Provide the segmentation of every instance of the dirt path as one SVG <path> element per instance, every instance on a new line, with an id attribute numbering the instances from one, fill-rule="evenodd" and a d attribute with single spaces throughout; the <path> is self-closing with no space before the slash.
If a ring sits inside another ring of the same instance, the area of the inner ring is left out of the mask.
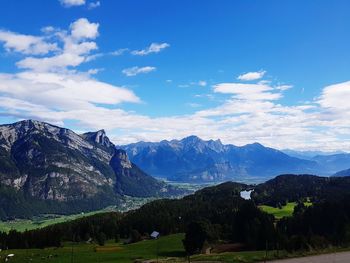
<path id="1" fill-rule="evenodd" d="M 349 263 L 350 261 L 350 252 L 339 252 L 341 253 L 336 253 L 328 254 L 313 256 L 299 258 L 289 259 L 270 261 L 267 262 L 274 263 Z"/>

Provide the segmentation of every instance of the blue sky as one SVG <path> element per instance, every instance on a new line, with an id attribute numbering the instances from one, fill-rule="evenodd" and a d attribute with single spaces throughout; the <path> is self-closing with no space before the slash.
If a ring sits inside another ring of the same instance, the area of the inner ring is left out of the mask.
<path id="1" fill-rule="evenodd" d="M 240 1 L 198 1 L 131 0 L 123 1 L 101 0 L 52 0 L 20 1 L 6 0 L 2 2 L 0 24 L 0 123 L 7 123 L 29 118 L 42 120 L 70 128 L 78 132 L 104 128 L 115 143 L 126 143 L 140 140 L 155 141 L 182 137 L 195 134 L 206 139 L 220 139 L 224 142 L 240 145 L 257 141 L 269 146 L 280 148 L 335 150 L 350 151 L 350 76 L 349 72 L 350 64 L 350 3 L 346 1 L 257 1 L 244 0 Z"/>

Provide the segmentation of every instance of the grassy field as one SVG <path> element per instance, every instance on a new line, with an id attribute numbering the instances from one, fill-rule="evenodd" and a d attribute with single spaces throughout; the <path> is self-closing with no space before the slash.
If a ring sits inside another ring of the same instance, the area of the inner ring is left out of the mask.
<path id="1" fill-rule="evenodd" d="M 270 214 L 273 214 L 277 220 L 283 217 L 287 217 L 292 216 L 294 209 L 297 204 L 296 202 L 290 202 L 281 208 L 276 208 L 271 206 L 263 205 L 259 206 L 262 210 Z M 313 204 L 309 202 L 305 202 L 304 205 L 306 206 L 310 206 Z"/>
<path id="2" fill-rule="evenodd" d="M 14 253 L 14 257 L 8 262 L 15 263 L 46 263 L 110 263 L 114 262 L 123 263 L 133 263 L 137 260 L 143 261 L 150 259 L 157 260 L 157 250 L 158 254 L 159 262 L 177 262 L 185 263 L 185 252 L 183 248 L 182 241 L 184 234 L 175 234 L 162 237 L 158 240 L 149 240 L 127 245 L 117 244 L 111 241 L 102 247 L 91 244 L 80 243 L 71 245 L 70 243 L 66 243 L 64 247 L 58 248 L 18 250 L 9 250 L 0 252 L 0 262 L 4 262 L 6 255 Z M 218 254 L 202 255 L 197 255 L 191 256 L 191 262 L 204 262 L 213 261 L 230 263 L 235 262 L 247 263 L 252 262 L 263 262 L 265 258 L 265 251 L 244 251 L 240 252 L 230 252 Z M 312 251 L 293 254 L 289 254 L 284 251 L 268 251 L 266 259 L 272 259 L 304 256 L 323 253 L 335 252 L 334 248 L 333 250 L 317 251 Z"/>
<path id="3" fill-rule="evenodd" d="M 162 237 L 158 240 L 149 240 L 127 245 L 118 244 L 111 242 L 102 247 L 98 247 L 91 244 L 75 244 L 72 246 L 68 244 L 61 248 L 36 249 L 20 250 L 10 250 L 0 252 L 1 260 L 7 255 L 11 253 L 15 254 L 10 263 L 24 263 L 28 262 L 37 263 L 42 263 L 46 262 L 55 263 L 68 263 L 72 262 L 77 263 L 83 262 L 85 263 L 100 262 L 98 263 L 107 262 L 130 263 L 138 259 L 149 259 L 156 258 L 157 254 L 157 245 L 158 249 L 159 258 L 182 257 L 185 255 L 182 244 L 183 234 L 176 234 Z M 73 249 L 73 261 L 71 261 L 72 257 L 72 247 Z"/>

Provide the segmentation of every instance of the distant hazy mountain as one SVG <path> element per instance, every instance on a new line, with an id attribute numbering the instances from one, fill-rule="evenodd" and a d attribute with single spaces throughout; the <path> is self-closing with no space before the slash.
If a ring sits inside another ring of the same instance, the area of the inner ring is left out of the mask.
<path id="1" fill-rule="evenodd" d="M 312 160 L 311 159 L 317 156 L 327 156 L 345 153 L 340 151 L 333 152 L 315 151 L 300 151 L 294 150 L 286 149 L 281 151 L 283 152 L 290 156 L 302 159 Z"/>
<path id="2" fill-rule="evenodd" d="M 334 174 L 333 176 L 338 177 L 345 177 L 350 176 L 350 169 L 347 169 L 340 171 Z"/>
<path id="3" fill-rule="evenodd" d="M 314 161 L 318 163 L 319 169 L 318 173 L 322 175 L 332 175 L 337 172 L 346 169 L 350 168 L 350 154 L 340 151 L 334 152 L 312 151 L 303 151 L 287 150 L 283 150 L 283 152 L 293 157 Z"/>
<path id="4" fill-rule="evenodd" d="M 322 156 L 321 155 L 313 157 L 312 160 L 317 162 L 321 166 L 324 171 L 327 171 L 328 174 L 333 174 L 339 171 L 347 169 L 350 167 L 350 154 L 348 153 L 341 153 L 343 154 L 338 154 Z"/>
<path id="5" fill-rule="evenodd" d="M 135 143 L 119 147 L 126 151 L 132 161 L 148 173 L 154 176 L 163 177 L 177 181 L 195 181 L 199 182 L 233 180 L 242 180 L 254 177 L 259 177 L 260 181 L 268 177 L 272 177 L 284 173 L 312 173 L 318 171 L 319 166 L 315 161 L 305 160 L 293 157 L 274 149 L 266 147 L 258 143 L 250 144 L 240 147 L 232 145 L 223 145 L 220 140 L 213 140 L 205 141 L 195 136 L 191 136 L 180 140 L 162 141 L 157 143 L 143 142 Z"/>
<path id="6" fill-rule="evenodd" d="M 146 174 L 129 160 L 125 151 L 116 149 L 110 141 L 103 130 L 79 135 L 68 129 L 62 128 L 38 121 L 27 120 L 12 124 L 0 126 L 0 214 L 11 214 L 11 211 L 22 207 L 24 211 L 34 212 L 52 212 L 67 213 L 87 209 L 97 209 L 115 203 L 122 194 L 139 197 L 158 196 L 165 196 L 172 193 L 174 189 Z"/>

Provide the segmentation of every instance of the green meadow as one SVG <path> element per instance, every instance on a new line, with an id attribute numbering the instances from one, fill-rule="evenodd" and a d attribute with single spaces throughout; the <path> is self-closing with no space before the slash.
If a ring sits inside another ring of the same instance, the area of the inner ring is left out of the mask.
<path id="1" fill-rule="evenodd" d="M 5 232 L 7 232 L 13 229 L 17 231 L 22 232 L 26 230 L 30 230 L 45 227 L 50 225 L 64 222 L 77 219 L 83 217 L 92 215 L 97 213 L 106 212 L 106 210 L 101 210 L 97 211 L 86 213 L 64 216 L 66 215 L 46 215 L 41 217 L 30 219 L 17 219 L 9 221 L 0 221 L 0 231 Z"/>
<path id="2" fill-rule="evenodd" d="M 86 263 L 95 262 L 107 262 L 130 263 L 138 259 L 142 260 L 151 259 L 156 259 L 158 253 L 159 259 L 178 257 L 183 258 L 185 254 L 182 244 L 183 234 L 176 234 L 162 237 L 158 240 L 147 240 L 132 244 L 124 245 L 120 243 L 108 242 L 102 247 L 91 244 L 82 243 L 78 244 L 65 243 L 63 247 L 59 248 L 34 249 L 20 250 L 9 250 L 0 252 L 1 260 L 9 254 L 13 253 L 14 255 L 10 262 L 13 263 L 24 263 L 28 262 L 35 263 L 42 263 L 46 262 L 55 263 L 78 263 L 82 262 Z"/>
<path id="3" fill-rule="evenodd" d="M 279 219 L 283 217 L 287 217 L 292 216 L 294 209 L 297 204 L 296 202 L 290 202 L 283 206 L 281 207 L 283 208 L 276 208 L 271 206 L 263 205 L 259 206 L 262 210 L 270 214 L 274 215 L 276 219 Z M 304 205 L 306 206 L 310 206 L 313 204 L 310 202 L 305 202 Z"/>

